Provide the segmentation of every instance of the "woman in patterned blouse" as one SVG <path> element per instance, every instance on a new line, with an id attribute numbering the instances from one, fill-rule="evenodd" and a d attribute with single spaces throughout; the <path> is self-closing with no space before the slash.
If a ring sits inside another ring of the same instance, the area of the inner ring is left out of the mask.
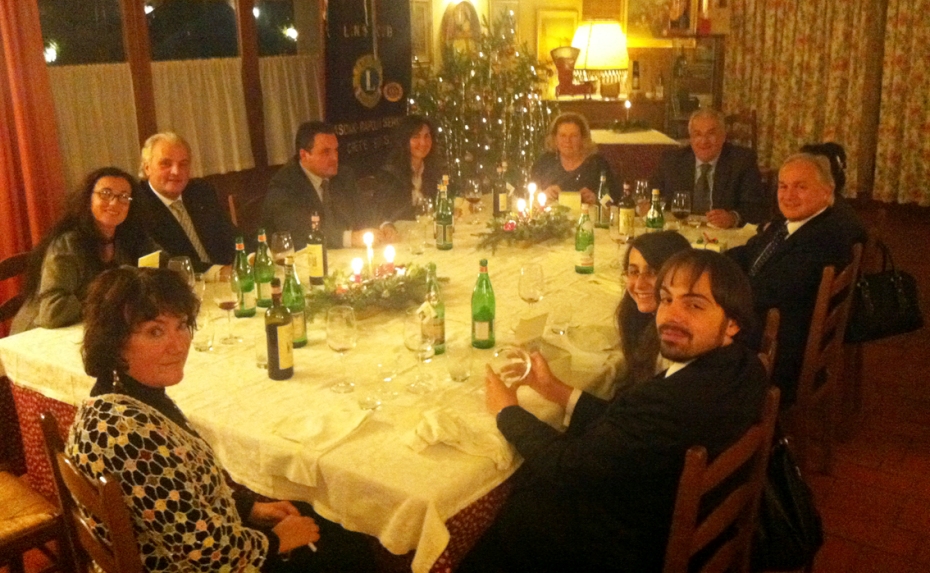
<path id="1" fill-rule="evenodd" d="M 123 267 L 104 272 L 90 287 L 85 307 L 85 333 L 82 350 L 86 372 L 97 379 L 90 398 L 81 405 L 68 439 L 66 453 L 86 476 L 96 478 L 106 471 L 117 477 L 133 518 L 134 528 L 146 571 L 371 571 L 370 545 L 363 535 L 348 532 L 314 514 L 309 505 L 284 501 L 259 502 L 251 491 L 231 488 L 211 447 L 200 437 L 164 390 L 182 380 L 199 303 L 190 289 L 174 271 Z M 318 544 L 319 550 L 312 553 L 307 544 Z"/>

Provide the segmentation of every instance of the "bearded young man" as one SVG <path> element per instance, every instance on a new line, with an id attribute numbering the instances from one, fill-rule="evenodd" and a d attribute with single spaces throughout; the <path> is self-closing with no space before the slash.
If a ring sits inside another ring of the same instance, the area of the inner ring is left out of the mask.
<path id="1" fill-rule="evenodd" d="M 563 434 L 519 406 L 515 388 L 508 388 L 489 371 L 486 380 L 488 410 L 497 415 L 498 428 L 526 460 L 515 478 L 514 489 L 495 523 L 463 563 L 460 571 L 661 571 L 677 487 L 687 449 L 697 444 L 706 447 L 711 460 L 732 444 L 759 418 L 767 386 L 764 368 L 754 352 L 733 341 L 735 334 L 754 319 L 748 279 L 732 261 L 712 251 L 688 250 L 674 255 L 662 268 L 657 279 L 657 322 L 662 355 L 673 362 L 668 370 L 620 394 L 608 402 L 572 388 L 552 375 L 544 359 L 536 353 L 527 383 L 546 398 L 564 407 L 571 420 Z"/>

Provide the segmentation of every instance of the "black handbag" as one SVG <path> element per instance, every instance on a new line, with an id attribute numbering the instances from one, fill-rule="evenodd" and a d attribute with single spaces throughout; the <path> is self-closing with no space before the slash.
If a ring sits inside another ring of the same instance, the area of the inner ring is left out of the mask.
<path id="1" fill-rule="evenodd" d="M 882 272 L 863 275 L 856 285 L 845 336 L 845 343 L 861 343 L 910 332 L 921 328 L 924 323 L 920 309 L 916 282 L 912 275 L 896 269 L 889 248 L 882 242 L 877 240 L 876 244 L 882 251 Z"/>
<path id="2" fill-rule="evenodd" d="M 786 438 L 780 438 L 772 447 L 767 469 L 766 482 L 762 495 L 751 557 L 751 571 L 786 571 L 800 569 L 812 562 L 823 541 L 822 521 L 814 503 L 812 491 L 802 478 L 800 470 L 788 447 Z"/>

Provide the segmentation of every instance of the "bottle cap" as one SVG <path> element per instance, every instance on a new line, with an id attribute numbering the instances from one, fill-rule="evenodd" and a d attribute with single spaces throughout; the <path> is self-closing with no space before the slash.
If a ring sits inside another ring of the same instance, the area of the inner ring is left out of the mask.
<path id="1" fill-rule="evenodd" d="M 274 287 L 280 288 L 281 284 L 280 279 L 281 278 L 276 277 L 272 278 L 271 283 L 272 288 L 276 288 Z"/>
<path id="2" fill-rule="evenodd" d="M 483 267 L 487 267 L 488 264 L 487 259 L 482 259 L 479 261 L 479 265 Z"/>
<path id="3" fill-rule="evenodd" d="M 285 257 L 285 265 L 288 266 L 293 266 L 294 264 L 294 257 L 293 255 L 289 255 Z"/>

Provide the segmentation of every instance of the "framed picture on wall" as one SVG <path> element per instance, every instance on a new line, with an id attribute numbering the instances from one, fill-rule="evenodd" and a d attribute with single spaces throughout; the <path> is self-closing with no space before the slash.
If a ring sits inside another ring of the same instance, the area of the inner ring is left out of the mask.
<path id="1" fill-rule="evenodd" d="M 428 63 L 431 61 L 432 45 L 432 4 L 431 0 L 411 0 L 410 6 L 411 10 L 411 46 L 412 56 L 415 62 L 420 63 Z"/>
<path id="2" fill-rule="evenodd" d="M 539 9 L 537 13 L 537 57 L 541 62 L 552 63 L 550 51 L 558 47 L 570 45 L 578 24 L 578 12 L 574 10 L 561 10 Z"/>
<path id="3" fill-rule="evenodd" d="M 489 21 L 492 26 L 496 23 L 501 20 L 502 17 L 510 12 L 513 13 L 514 20 L 516 27 L 519 27 L 519 0 L 489 0 L 489 12 L 490 16 Z"/>
<path id="4" fill-rule="evenodd" d="M 696 31 L 698 12 L 698 0 L 626 0 L 626 31 L 628 39 L 628 46 L 637 47 L 668 47 L 672 45 L 670 38 L 686 35 L 693 35 Z"/>

